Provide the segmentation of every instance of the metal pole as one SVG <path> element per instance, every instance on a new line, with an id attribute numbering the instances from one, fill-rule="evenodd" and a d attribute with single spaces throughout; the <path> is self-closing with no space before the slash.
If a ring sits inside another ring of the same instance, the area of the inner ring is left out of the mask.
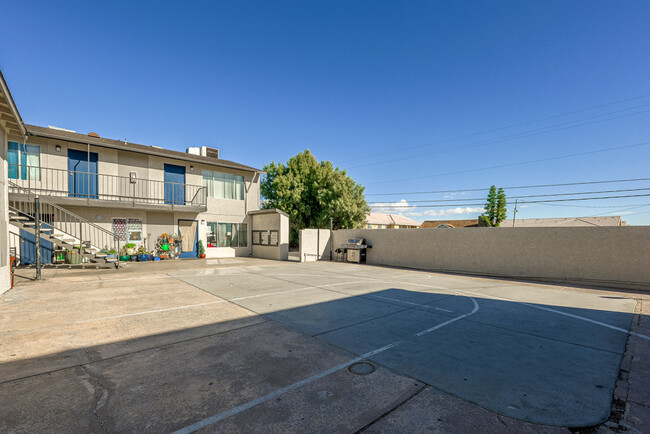
<path id="1" fill-rule="evenodd" d="M 516 216 L 517 210 L 518 199 L 516 199 L 514 210 L 513 219 L 513 227 L 515 227 Z"/>
<path id="2" fill-rule="evenodd" d="M 332 261 L 333 257 L 333 217 L 330 217 L 330 235 L 329 239 L 330 247 L 330 261 Z"/>
<path id="3" fill-rule="evenodd" d="M 41 245 L 40 241 L 41 233 L 40 210 L 40 204 L 38 196 L 34 198 L 35 211 L 35 215 L 34 219 L 35 223 L 35 242 L 36 250 L 35 254 L 36 260 L 36 273 L 35 280 L 41 280 L 41 253 L 40 249 Z"/>

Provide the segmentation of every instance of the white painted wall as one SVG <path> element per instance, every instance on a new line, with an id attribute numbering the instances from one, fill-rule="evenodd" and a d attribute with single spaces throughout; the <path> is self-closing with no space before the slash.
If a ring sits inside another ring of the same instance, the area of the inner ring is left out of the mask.
<path id="1" fill-rule="evenodd" d="M 514 228 L 486 228 L 424 229 L 399 231 L 343 230 L 334 231 L 333 240 L 335 248 L 350 238 L 358 237 L 365 238 L 372 247 L 367 253 L 367 263 L 423 269 L 493 276 L 626 288 L 650 290 L 650 226 L 626 226 L 620 227 Z"/>
<path id="2" fill-rule="evenodd" d="M 330 239 L 331 231 L 328 229 L 304 229 L 299 232 L 300 262 L 326 261 L 330 261 Z"/>

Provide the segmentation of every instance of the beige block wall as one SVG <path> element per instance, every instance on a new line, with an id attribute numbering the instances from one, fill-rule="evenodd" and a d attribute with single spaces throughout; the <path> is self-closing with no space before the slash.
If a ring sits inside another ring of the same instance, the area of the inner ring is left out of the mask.
<path id="1" fill-rule="evenodd" d="M 334 232 L 334 246 L 339 246 L 351 237 L 364 237 L 372 247 L 367 254 L 367 263 L 483 275 L 638 289 L 650 290 L 650 226 L 623 227 L 522 228 L 492 228 L 424 229 L 408 231 L 340 230 Z"/>
<path id="2" fill-rule="evenodd" d="M 10 276 L 9 253 L 9 232 L 8 205 L 7 180 L 7 139 L 4 130 L 0 127 L 0 294 L 4 293 L 11 287 Z"/>

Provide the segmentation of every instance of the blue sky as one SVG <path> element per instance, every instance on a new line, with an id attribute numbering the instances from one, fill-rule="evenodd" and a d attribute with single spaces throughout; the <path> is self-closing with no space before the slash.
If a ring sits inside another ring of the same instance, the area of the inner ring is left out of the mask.
<path id="1" fill-rule="evenodd" d="M 273 160 L 283 161 L 308 147 L 319 160 L 330 160 L 366 187 L 367 202 L 398 203 L 397 207 L 375 210 L 400 212 L 417 220 L 474 217 L 490 185 L 505 187 L 650 177 L 650 25 L 650 2 L 640 1 L 542 1 L 393 2 L 277 1 L 198 2 L 13 2 L 2 7 L 4 27 L 0 31 L 0 66 L 26 123 L 51 125 L 180 150 L 201 144 L 219 147 L 224 158 L 259 167 Z M 523 203 L 517 218 L 581 216 L 620 214 L 631 224 L 650 224 L 650 196 L 547 204 Z M 586 197 L 650 193 L 650 180 L 625 183 L 505 190 L 509 196 L 649 188 L 637 191 L 579 196 Z M 403 208 L 404 204 L 439 204 L 448 199 L 461 199 L 452 206 L 429 208 Z M 405 192 L 460 190 L 455 193 L 409 194 Z"/>

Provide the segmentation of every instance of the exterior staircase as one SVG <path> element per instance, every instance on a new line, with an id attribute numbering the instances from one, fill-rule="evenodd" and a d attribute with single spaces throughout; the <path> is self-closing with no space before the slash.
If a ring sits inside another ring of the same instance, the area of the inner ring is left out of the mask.
<path id="1" fill-rule="evenodd" d="M 119 243 L 115 234 L 39 196 L 39 213 L 36 212 L 36 196 L 30 190 L 9 181 L 9 193 L 19 193 L 20 199 L 9 198 L 9 222 L 17 227 L 54 244 L 59 248 L 81 253 L 82 259 L 81 266 L 93 265 L 98 266 L 119 266 L 119 261 L 114 258 L 108 258 L 105 253 L 99 253 L 102 248 L 108 248 L 119 252 Z M 37 233 L 35 216 L 40 214 L 40 232 Z"/>

